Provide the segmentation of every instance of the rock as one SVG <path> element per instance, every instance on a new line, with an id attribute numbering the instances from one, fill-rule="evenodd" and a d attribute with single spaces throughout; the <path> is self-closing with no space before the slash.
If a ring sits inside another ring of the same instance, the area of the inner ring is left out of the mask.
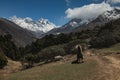
<path id="1" fill-rule="evenodd" d="M 54 59 L 56 61 L 62 60 L 63 58 L 63 57 L 59 55 L 60 56 L 55 56 Z"/>

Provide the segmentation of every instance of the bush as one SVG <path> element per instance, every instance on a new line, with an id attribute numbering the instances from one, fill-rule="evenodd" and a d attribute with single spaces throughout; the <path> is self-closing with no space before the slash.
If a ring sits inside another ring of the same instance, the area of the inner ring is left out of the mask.
<path id="1" fill-rule="evenodd" d="M 118 42 L 117 41 L 115 35 L 111 32 L 107 30 L 102 31 L 100 34 L 99 33 L 97 37 L 91 39 L 90 44 L 93 46 L 91 47 L 98 48 L 109 47 L 114 44 Z"/>
<path id="2" fill-rule="evenodd" d="M 79 44 L 83 46 L 84 46 L 88 43 L 84 40 L 78 40 L 80 39 L 72 41 L 67 44 L 66 45 L 64 48 L 65 52 L 68 54 L 75 54 L 77 50 L 75 47 L 75 46 Z"/>
<path id="3" fill-rule="evenodd" d="M 40 59 L 43 61 L 50 61 L 48 60 L 53 61 L 54 59 L 54 57 L 59 55 L 62 56 L 66 54 L 62 46 L 51 46 L 53 47 L 49 47 L 42 50 L 39 54 Z"/>
<path id="4" fill-rule="evenodd" d="M 14 60 L 18 60 L 20 57 L 19 49 L 18 48 L 14 43 L 12 40 L 12 36 L 8 34 L 9 35 L 0 36 L 0 47 L 5 55 L 10 58 Z"/>
<path id="5" fill-rule="evenodd" d="M 1 50 L 0 48 L 0 68 L 3 68 L 6 64 L 7 66 L 7 62 L 8 62 L 6 57 Z"/>
<path id="6" fill-rule="evenodd" d="M 116 40 L 114 38 L 108 37 L 102 37 L 104 38 L 100 37 L 96 37 L 98 38 L 93 39 L 91 42 L 92 47 L 97 48 L 109 47 L 110 46 L 116 43 Z"/>

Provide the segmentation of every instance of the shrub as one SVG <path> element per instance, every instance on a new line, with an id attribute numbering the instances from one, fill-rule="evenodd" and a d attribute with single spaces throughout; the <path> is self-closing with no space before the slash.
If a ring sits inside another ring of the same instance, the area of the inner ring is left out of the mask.
<path id="1" fill-rule="evenodd" d="M 8 62 L 6 57 L 1 50 L 0 48 L 0 68 L 3 68 L 6 64 L 7 66 L 7 62 Z"/>
<path id="2" fill-rule="evenodd" d="M 26 54 L 22 59 L 21 57 L 21 61 L 30 63 L 39 62 L 39 57 L 37 55 L 31 54 Z"/>
<path id="3" fill-rule="evenodd" d="M 91 43 L 92 47 L 97 48 L 109 47 L 110 46 L 116 43 L 116 40 L 114 38 L 108 37 L 98 37 L 94 39 L 91 41 Z"/>
<path id="4" fill-rule="evenodd" d="M 111 32 L 107 30 L 103 30 L 99 35 L 98 33 L 98 36 L 91 39 L 90 44 L 93 46 L 91 47 L 98 48 L 109 47 L 110 46 L 116 43 L 117 43 L 117 41 L 115 35 Z"/>
<path id="5" fill-rule="evenodd" d="M 14 43 L 12 40 L 12 36 L 8 34 L 9 35 L 0 36 L 0 47 L 5 55 L 10 58 L 14 60 L 18 60 L 20 57 L 19 49 L 18 48 Z"/>
<path id="6" fill-rule="evenodd" d="M 72 41 L 67 44 L 66 45 L 64 48 L 65 52 L 68 54 L 72 54 L 76 53 L 77 49 L 74 47 L 79 44 L 83 46 L 84 46 L 88 43 L 84 40 L 78 40 L 80 39 Z"/>
<path id="7" fill-rule="evenodd" d="M 66 54 L 62 46 L 51 46 L 53 47 L 49 47 L 42 50 L 39 54 L 40 59 L 43 61 L 49 61 L 47 60 L 53 61 L 55 56 L 61 55 L 62 56 Z"/>

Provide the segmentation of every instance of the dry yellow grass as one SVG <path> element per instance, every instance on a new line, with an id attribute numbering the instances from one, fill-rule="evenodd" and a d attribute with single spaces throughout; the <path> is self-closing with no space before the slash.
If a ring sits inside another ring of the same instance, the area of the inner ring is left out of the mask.
<path id="1" fill-rule="evenodd" d="M 98 65 L 96 61 L 92 60 L 92 58 L 90 58 L 86 60 L 85 59 L 85 63 L 79 64 L 71 64 L 71 60 L 72 62 L 75 58 L 75 56 L 73 57 L 69 57 L 72 59 L 70 59 L 67 57 L 65 61 L 54 62 L 52 63 L 46 64 L 42 66 L 35 67 L 27 70 L 16 73 L 11 74 L 4 77 L 5 78 L 1 80 L 96 80 L 98 73 Z"/>
<path id="2" fill-rule="evenodd" d="M 22 64 L 20 62 L 11 60 L 12 59 L 8 59 L 7 67 L 6 65 L 4 68 L 5 69 L 0 70 L 0 75 L 2 75 L 16 72 L 21 70 L 22 68 Z"/>

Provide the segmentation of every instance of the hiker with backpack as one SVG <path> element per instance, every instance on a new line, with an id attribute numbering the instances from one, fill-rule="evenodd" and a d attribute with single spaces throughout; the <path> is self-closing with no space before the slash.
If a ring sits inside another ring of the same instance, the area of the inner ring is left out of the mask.
<path id="1" fill-rule="evenodd" d="M 83 46 L 79 45 L 77 47 L 78 52 L 77 50 L 77 63 L 83 63 L 84 61 L 83 60 L 83 56 L 82 47 Z"/>

